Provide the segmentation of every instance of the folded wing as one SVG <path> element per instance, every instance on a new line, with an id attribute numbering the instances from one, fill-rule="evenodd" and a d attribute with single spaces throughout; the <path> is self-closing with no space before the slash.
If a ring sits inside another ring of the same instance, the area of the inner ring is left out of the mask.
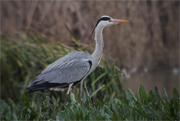
<path id="1" fill-rule="evenodd" d="M 82 80 L 89 72 L 92 64 L 90 56 L 86 53 L 82 52 L 73 52 L 63 57 L 51 64 L 40 74 L 29 84 L 28 88 L 30 92 L 35 91 L 41 90 L 54 87 L 59 87 L 64 88 L 68 87 L 69 84 L 78 82 Z"/>

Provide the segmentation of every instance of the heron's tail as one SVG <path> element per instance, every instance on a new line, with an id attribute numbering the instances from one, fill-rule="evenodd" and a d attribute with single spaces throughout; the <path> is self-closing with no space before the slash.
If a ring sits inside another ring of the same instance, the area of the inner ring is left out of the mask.
<path id="1" fill-rule="evenodd" d="M 43 90 L 48 88 L 49 87 L 43 86 L 43 79 L 41 78 L 36 77 L 33 81 L 31 81 L 27 89 L 29 94 L 31 92 Z"/>

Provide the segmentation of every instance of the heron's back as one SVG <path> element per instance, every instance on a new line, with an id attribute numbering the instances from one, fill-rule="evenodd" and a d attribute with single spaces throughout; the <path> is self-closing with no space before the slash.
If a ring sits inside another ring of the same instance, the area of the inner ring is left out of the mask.
<path id="1" fill-rule="evenodd" d="M 65 88 L 71 83 L 76 83 L 81 81 L 88 73 L 90 69 L 92 64 L 90 56 L 87 53 L 78 51 L 77 52 L 73 52 L 57 60 L 51 64 L 40 74 L 30 83 L 28 87 L 29 91 L 36 91 L 54 87 L 58 87 Z"/>

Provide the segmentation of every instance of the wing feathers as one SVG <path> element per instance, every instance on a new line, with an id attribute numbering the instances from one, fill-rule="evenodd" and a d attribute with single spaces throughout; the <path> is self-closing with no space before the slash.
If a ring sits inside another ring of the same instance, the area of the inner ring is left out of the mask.
<path id="1" fill-rule="evenodd" d="M 50 65 L 40 74 L 29 84 L 28 88 L 30 91 L 30 92 L 34 91 L 41 90 L 53 87 L 56 87 L 67 88 L 70 83 L 74 83 L 76 84 L 82 80 L 89 72 L 92 64 L 90 57 L 85 53 L 81 52 L 74 52 L 74 54 L 72 53 L 67 55 L 67 58 L 66 56 L 56 61 Z"/>

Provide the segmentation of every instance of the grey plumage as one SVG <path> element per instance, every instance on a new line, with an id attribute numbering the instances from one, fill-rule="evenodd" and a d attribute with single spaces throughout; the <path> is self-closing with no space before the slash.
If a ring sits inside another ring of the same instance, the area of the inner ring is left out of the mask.
<path id="1" fill-rule="evenodd" d="M 54 87 L 66 88 L 68 87 L 70 83 L 80 82 L 88 73 L 90 71 L 90 67 L 92 66 L 91 58 L 90 57 L 87 53 L 78 51 L 77 52 L 73 52 L 59 59 L 53 63 L 49 65 L 46 69 L 33 80 L 28 87 L 29 91 L 31 92 L 39 90 L 41 90 Z"/>
<path id="2" fill-rule="evenodd" d="M 102 16 L 98 21 L 93 31 L 95 31 L 95 39 L 96 45 L 95 50 L 91 56 L 84 52 L 76 51 L 78 52 L 73 52 L 59 59 L 53 63 L 51 64 L 29 84 L 28 88 L 29 92 L 37 91 L 40 90 L 49 89 L 58 91 L 63 90 L 68 87 L 68 94 L 70 93 L 71 87 L 77 84 L 81 81 L 82 81 L 97 67 L 101 59 L 104 45 L 103 40 L 103 36 L 102 34 L 104 27 L 120 23 L 125 23 L 129 21 L 124 20 L 114 19 L 108 16 Z"/>

